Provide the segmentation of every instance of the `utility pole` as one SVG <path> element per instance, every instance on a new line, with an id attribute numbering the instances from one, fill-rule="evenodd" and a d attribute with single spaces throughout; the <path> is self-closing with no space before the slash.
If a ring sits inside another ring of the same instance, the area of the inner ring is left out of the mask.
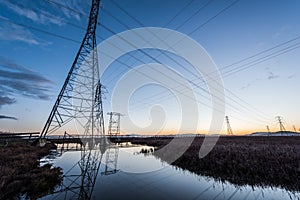
<path id="1" fill-rule="evenodd" d="M 296 133 L 297 131 L 297 130 L 294 124 L 293 127 L 293 128 Z"/>
<path id="2" fill-rule="evenodd" d="M 233 133 L 232 129 L 230 125 L 229 118 L 227 115 L 225 118 L 226 119 L 227 127 L 227 134 L 229 135 L 233 135 Z"/>
<path id="3" fill-rule="evenodd" d="M 276 116 L 276 118 L 278 122 L 280 127 L 280 131 L 286 131 L 285 127 L 284 126 L 282 121 L 282 117 L 280 116 Z"/>

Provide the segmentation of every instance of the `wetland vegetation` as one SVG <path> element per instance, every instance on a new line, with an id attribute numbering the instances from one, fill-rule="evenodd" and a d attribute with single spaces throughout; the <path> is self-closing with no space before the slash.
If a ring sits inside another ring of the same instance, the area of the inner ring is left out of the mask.
<path id="1" fill-rule="evenodd" d="M 220 181 L 226 181 L 238 185 L 264 186 L 271 187 L 280 187 L 292 191 L 300 191 L 300 184 L 299 180 L 300 174 L 300 137 L 296 136 L 265 137 L 259 136 L 233 136 L 229 137 L 220 137 L 213 149 L 208 155 L 201 159 L 199 157 L 199 150 L 203 141 L 204 137 L 196 137 L 185 153 L 178 159 L 170 164 L 185 169 L 200 175 L 208 176 Z M 135 138 L 126 139 L 132 143 L 153 146 L 159 149 L 169 143 L 174 138 L 163 137 Z M 166 161 L 168 155 L 154 153 L 154 155 L 159 157 L 161 160 Z"/>
<path id="2" fill-rule="evenodd" d="M 0 146 L 0 199 L 17 199 L 21 196 L 31 199 L 36 199 L 45 195 L 51 192 L 55 189 L 56 185 L 60 184 L 62 180 L 62 172 L 60 167 L 54 167 L 50 164 L 46 164 L 40 167 L 40 159 L 50 153 L 51 149 L 55 148 L 56 145 L 48 144 L 43 148 L 33 146 L 26 142 L 17 142 Z"/>

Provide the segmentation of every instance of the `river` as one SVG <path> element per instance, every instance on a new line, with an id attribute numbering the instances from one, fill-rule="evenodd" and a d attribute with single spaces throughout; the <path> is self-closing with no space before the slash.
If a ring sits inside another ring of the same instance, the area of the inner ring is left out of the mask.
<path id="1" fill-rule="evenodd" d="M 63 169 L 64 179 L 62 185 L 58 186 L 53 193 L 40 199 L 104 199 L 102 200 L 111 199 L 175 199 L 181 200 L 196 199 L 200 200 L 221 199 L 231 199 L 233 200 L 250 199 L 300 199 L 300 193 L 290 192 L 280 188 L 241 186 L 236 186 L 227 182 L 222 183 L 211 178 L 197 175 L 188 171 L 175 167 L 164 162 L 152 155 L 151 152 L 146 154 L 140 153 L 142 149 L 155 149 L 147 146 L 131 146 L 130 144 L 125 146 L 111 146 L 107 149 L 95 150 L 75 151 L 75 150 L 59 152 L 52 156 L 44 158 L 42 163 L 49 162 Z"/>

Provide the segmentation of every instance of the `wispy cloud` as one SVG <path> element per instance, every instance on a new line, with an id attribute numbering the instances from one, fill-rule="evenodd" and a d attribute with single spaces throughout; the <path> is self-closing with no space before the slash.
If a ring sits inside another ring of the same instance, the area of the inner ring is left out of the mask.
<path id="1" fill-rule="evenodd" d="M 20 65 L 9 59 L 4 57 L 0 56 L 0 59 L 1 67 L 4 68 L 11 70 L 14 70 L 26 72 L 32 72 L 32 71 L 26 68 L 21 65 Z"/>
<path id="2" fill-rule="evenodd" d="M 279 78 L 279 75 L 275 75 L 274 73 L 270 71 L 268 76 L 267 79 L 270 80 Z"/>
<path id="3" fill-rule="evenodd" d="M 264 77 L 262 78 L 257 78 L 254 80 L 241 87 L 240 90 L 244 90 L 250 87 L 254 84 L 261 81 L 269 81 L 279 78 L 280 76 L 271 71 L 272 70 L 268 67 L 267 67 L 263 70 L 267 71 L 268 75 L 265 77 L 265 75 L 263 75 Z"/>
<path id="4" fill-rule="evenodd" d="M 2 1 L 1 3 L 14 12 L 22 17 L 28 18 L 29 19 L 36 23 L 45 24 L 51 24 L 61 25 L 65 24 L 63 23 L 61 18 L 50 13 L 45 11 L 40 11 L 38 12 L 32 9 L 29 9 L 22 5 L 17 3 L 13 3 L 6 1 Z"/>
<path id="5" fill-rule="evenodd" d="M 16 81 L 21 80 L 30 82 L 45 83 L 49 82 L 49 80 L 42 76 L 33 72 L 27 71 L 27 69 L 24 73 L 24 71 L 12 72 L 14 71 L 2 70 L 0 67 L 0 78 L 7 79 L 12 79 Z"/>
<path id="6" fill-rule="evenodd" d="M 9 105 L 14 103 L 17 101 L 13 98 L 12 98 L 5 96 L 0 95 L 0 109 L 1 107 L 1 106 L 5 105 Z M 1 87 L 0 89 L 1 91 Z"/>
<path id="7" fill-rule="evenodd" d="M 0 57 L 0 93 L 2 94 L 0 97 L 0 106 L 12 104 L 16 102 L 14 96 L 20 95 L 31 98 L 45 100 L 50 99 L 50 94 L 49 96 L 50 91 L 49 89 L 53 82 L 45 77 L 6 58 Z"/>
<path id="8" fill-rule="evenodd" d="M 288 79 L 291 79 L 295 77 L 296 75 L 296 73 L 290 75 L 289 74 Z"/>
<path id="9" fill-rule="evenodd" d="M 39 99 L 46 100 L 50 99 L 50 95 L 47 94 L 51 91 L 47 87 L 37 83 L 31 83 L 35 81 L 27 81 L 26 79 L 22 80 L 18 80 L 14 79 L 8 80 L 6 77 L 6 80 L 0 78 L 0 83 L 1 85 L 5 85 L 8 89 L 9 90 L 3 91 L 10 94 L 19 94 L 24 96 L 29 97 L 36 99 Z"/>
<path id="10" fill-rule="evenodd" d="M 6 119 L 19 120 L 15 117 L 7 116 L 3 115 L 0 115 L 0 119 Z"/>
<path id="11" fill-rule="evenodd" d="M 36 37 L 28 30 L 20 26 L 14 24 L 8 23 L 1 23 L 0 32 L 0 40 L 11 41 L 19 41 L 24 42 L 30 44 L 37 45 L 41 45 L 44 43 L 42 43 L 36 39 Z M 4 18 L 2 17 L 0 16 L 0 18 Z"/>
<path id="12" fill-rule="evenodd" d="M 266 67 L 265 69 L 268 73 L 268 77 L 267 75 L 266 80 L 270 80 L 279 78 L 280 76 L 275 74 L 274 71 L 273 73 L 269 67 Z"/>
<path id="13" fill-rule="evenodd" d="M 272 35 L 272 38 L 275 40 L 279 38 L 287 32 L 290 28 L 290 27 L 286 25 L 284 26 L 283 26 L 276 32 Z"/>
<path id="14" fill-rule="evenodd" d="M 240 88 L 240 90 L 244 90 L 250 87 L 254 84 L 259 81 L 261 81 L 261 79 L 257 78 L 256 79 L 248 83 Z"/>
<path id="15" fill-rule="evenodd" d="M 75 0 L 64 1 L 65 8 L 62 9 L 63 12 L 65 16 L 71 19 L 74 18 L 78 20 L 79 21 L 83 16 L 81 14 L 85 15 L 89 15 L 84 13 L 88 13 L 90 6 L 90 1 L 86 0 L 81 1 Z M 67 9 L 70 8 L 72 9 Z"/>

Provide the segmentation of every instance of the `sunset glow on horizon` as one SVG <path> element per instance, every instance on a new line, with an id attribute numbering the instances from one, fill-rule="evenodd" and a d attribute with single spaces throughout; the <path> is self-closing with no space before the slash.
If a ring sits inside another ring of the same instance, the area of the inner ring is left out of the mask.
<path id="1" fill-rule="evenodd" d="M 227 135 L 227 127 L 225 116 L 229 116 L 230 124 L 234 134 L 241 135 L 257 132 L 268 132 L 267 126 L 272 133 L 280 130 L 276 116 L 280 116 L 287 131 L 300 131 L 299 104 L 300 95 L 298 91 L 300 76 L 299 58 L 300 52 L 299 1 L 284 2 L 280 1 L 213 1 L 208 3 L 203 1 L 157 1 L 148 1 L 128 0 L 112 2 L 103 0 L 99 11 L 97 33 L 97 44 L 101 45 L 105 41 L 131 29 L 146 27 L 166 28 L 184 35 L 199 44 L 206 52 L 218 69 L 211 72 L 213 78 L 220 76 L 225 91 L 215 90 L 224 94 L 225 102 L 219 97 L 215 98 L 217 106 L 225 103 L 224 120 L 222 131 L 216 134 Z M 56 4 L 45 1 L 27 1 L 5 0 L 0 2 L 0 39 L 1 43 L 0 56 L 0 132 L 22 132 L 41 131 L 45 124 L 77 53 L 87 25 L 91 1 L 69 1 Z M 104 71 L 100 80 L 105 89 L 103 93 L 103 107 L 106 130 L 108 125 L 107 113 L 124 104 L 128 105 L 128 115 L 121 116 L 121 134 L 165 135 L 172 134 L 205 134 L 209 133 L 213 112 L 221 112 L 212 107 L 214 95 L 210 94 L 214 89 L 209 87 L 205 74 L 198 75 L 197 71 L 190 61 L 173 52 L 154 48 L 131 51 L 115 59 L 107 69 L 103 69 L 103 60 L 99 60 L 99 69 Z M 71 121 L 68 126 L 55 134 L 62 134 L 66 130 L 76 133 L 76 126 Z M 183 115 L 185 111 L 192 113 L 194 103 L 198 107 L 197 121 L 194 116 Z M 117 88 L 122 86 L 135 89 L 129 94 L 121 94 Z M 157 36 L 146 38 L 145 43 L 151 44 Z M 195 129 L 189 126 L 188 120 L 197 122 Z M 155 64 L 163 64 L 171 70 L 163 72 L 163 67 Z M 200 57 L 194 52 L 190 52 L 191 57 Z M 126 49 L 126 43 L 117 46 Z M 175 40 L 171 35 L 162 37 Z M 137 34 L 134 39 L 141 40 Z M 136 83 L 142 83 L 135 88 Z M 113 51 L 106 54 L 113 55 Z M 143 80 L 148 84 L 142 84 Z M 182 120 L 186 120 L 182 126 Z"/>

